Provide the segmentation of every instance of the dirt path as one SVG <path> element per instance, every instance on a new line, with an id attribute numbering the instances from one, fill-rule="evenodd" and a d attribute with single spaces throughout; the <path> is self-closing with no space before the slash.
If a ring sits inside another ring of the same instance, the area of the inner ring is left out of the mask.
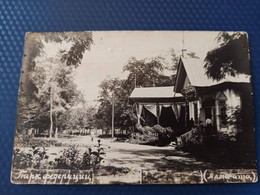
<path id="1" fill-rule="evenodd" d="M 175 146 L 158 147 L 154 146 L 141 145 L 119 142 L 112 139 L 100 139 L 103 147 L 105 148 L 106 156 L 105 161 L 102 163 L 107 166 L 122 167 L 127 167 L 134 170 L 149 169 L 149 170 L 156 169 L 163 169 L 190 170 L 195 170 L 213 168 L 212 164 L 204 162 L 194 158 L 188 153 L 177 150 Z M 99 138 L 95 138 L 92 143 L 90 136 L 81 136 L 72 141 L 79 145 L 88 143 L 88 145 L 95 145 Z"/>
<path id="2" fill-rule="evenodd" d="M 121 183 L 136 184 L 147 180 L 150 183 L 150 179 L 143 179 L 144 175 L 149 172 L 156 179 L 151 181 L 158 183 L 163 183 L 168 182 L 168 176 L 178 179 L 180 177 L 173 174 L 184 173 L 190 174 L 195 171 L 215 168 L 210 164 L 197 159 L 196 159 L 189 154 L 179 150 L 174 146 L 159 147 L 153 146 L 133 144 L 122 142 L 118 142 L 114 139 L 100 139 L 106 155 L 104 159 L 101 163 L 102 167 L 94 178 L 94 183 L 99 184 L 123 184 Z M 49 157 L 48 161 L 55 161 L 55 158 L 62 156 L 62 150 L 69 147 L 69 146 L 76 145 L 81 152 L 87 151 L 89 146 L 94 149 L 98 142 L 96 141 L 100 138 L 95 138 L 92 142 L 90 136 L 72 136 L 68 138 L 60 138 L 56 140 L 58 145 L 62 145 L 60 146 L 47 147 L 47 153 Z M 27 147 L 22 149 L 28 152 L 32 148 Z M 45 139 L 49 141 L 51 139 L 47 138 Z"/>

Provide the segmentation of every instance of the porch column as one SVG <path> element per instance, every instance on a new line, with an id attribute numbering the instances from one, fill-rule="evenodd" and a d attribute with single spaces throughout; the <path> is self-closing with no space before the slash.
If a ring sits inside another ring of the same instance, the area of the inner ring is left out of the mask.
<path id="1" fill-rule="evenodd" d="M 137 114 L 138 124 L 141 124 L 141 117 L 143 105 L 142 104 L 138 104 L 137 102 L 136 106 L 136 110 Z"/>
<path id="2" fill-rule="evenodd" d="M 160 109 L 159 111 L 160 107 L 159 109 L 159 103 L 157 103 L 156 106 L 156 112 L 157 124 L 159 125 Z"/>

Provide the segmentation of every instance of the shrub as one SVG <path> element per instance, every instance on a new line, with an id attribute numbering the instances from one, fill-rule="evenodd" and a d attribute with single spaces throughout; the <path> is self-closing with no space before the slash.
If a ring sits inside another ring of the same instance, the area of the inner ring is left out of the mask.
<path id="1" fill-rule="evenodd" d="M 62 143 L 55 139 L 46 138 L 40 137 L 34 137 L 31 135 L 24 135 L 20 134 L 15 137 L 15 142 L 17 147 L 31 147 L 35 146 L 42 147 L 59 146 L 63 145 L 62 144 Z"/>
<path id="2" fill-rule="evenodd" d="M 169 127 L 164 128 L 159 125 L 156 125 L 152 127 L 146 126 L 143 127 L 139 124 L 137 124 L 136 127 L 136 132 L 133 133 L 130 141 L 133 143 L 145 144 L 150 145 L 164 146 L 169 144 L 172 141 L 173 137 L 173 130 Z"/>
<path id="3" fill-rule="evenodd" d="M 58 158 L 55 159 L 55 168 L 64 169 L 78 169 L 80 166 L 80 161 L 81 161 L 80 157 L 80 153 L 78 147 L 73 145 L 68 148 L 67 148 L 62 151 L 62 155 Z"/>
<path id="4" fill-rule="evenodd" d="M 166 127 L 166 128 L 160 126 L 160 125 L 156 125 L 151 128 L 158 134 L 158 143 L 156 143 L 160 146 L 164 146 L 167 145 L 172 141 L 173 131 L 170 127 Z"/>
<path id="5" fill-rule="evenodd" d="M 14 168 L 23 169 L 31 167 L 32 163 L 32 156 L 31 154 L 27 154 L 21 151 L 21 150 L 17 148 L 15 149 L 14 150 L 13 157 L 14 155 L 13 162 L 13 166 Z"/>
<path id="6" fill-rule="evenodd" d="M 106 154 L 100 140 L 98 140 L 98 144 L 93 148 L 89 148 L 82 152 L 78 146 L 73 145 L 69 147 L 62 150 L 60 156 L 53 161 L 49 161 L 49 157 L 47 154 L 47 149 L 44 147 L 38 147 L 34 146 L 27 152 L 22 151 L 19 149 L 14 149 L 14 154 L 13 167 L 20 169 L 32 168 L 41 169 L 45 168 L 52 169 L 50 168 L 59 169 L 80 169 L 84 170 L 93 168 L 95 170 L 99 169 L 101 162 L 104 158 Z"/>
<path id="7" fill-rule="evenodd" d="M 19 149 L 15 149 L 14 152 L 14 162 L 13 166 L 16 168 L 22 168 L 20 169 L 29 168 L 49 168 L 48 160 L 49 156 L 47 154 L 47 149 L 44 147 L 40 147 L 32 146 L 28 153 L 25 153 Z"/>
<path id="8" fill-rule="evenodd" d="M 94 169 L 99 169 L 100 167 L 101 161 L 104 159 L 105 153 L 100 140 L 98 140 L 98 145 L 94 146 L 94 148 L 88 148 L 85 152 L 84 150 L 83 154 L 77 146 L 70 146 L 69 148 L 65 149 L 62 151 L 62 155 L 58 158 L 55 159 L 55 168 L 60 169 L 89 169 L 93 168 Z"/>

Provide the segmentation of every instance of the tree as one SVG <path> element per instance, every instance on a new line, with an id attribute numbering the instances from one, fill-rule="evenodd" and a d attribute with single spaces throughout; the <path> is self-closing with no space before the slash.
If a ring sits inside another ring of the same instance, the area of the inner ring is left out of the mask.
<path id="1" fill-rule="evenodd" d="M 62 44 L 65 43 L 70 46 L 69 49 L 60 51 L 60 57 L 62 62 L 68 66 L 73 66 L 77 68 L 81 63 L 82 58 L 85 51 L 89 51 L 92 44 L 93 44 L 92 33 L 90 32 L 57 32 L 53 33 L 31 33 L 27 34 L 26 39 L 26 43 L 24 55 L 23 71 L 23 75 L 22 82 L 27 84 L 23 88 L 25 95 L 29 96 L 33 96 L 34 92 L 37 90 L 30 79 L 28 79 L 31 71 L 33 71 L 36 65 L 35 59 L 45 53 L 44 43 L 58 43 Z"/>
<path id="2" fill-rule="evenodd" d="M 176 50 L 172 49 L 170 49 L 170 55 L 172 63 L 172 64 L 169 69 L 173 71 L 174 73 L 177 72 L 179 62 L 180 58 L 180 53 L 178 56 L 178 52 Z"/>
<path id="3" fill-rule="evenodd" d="M 129 102 L 129 98 L 135 86 L 135 81 L 137 86 L 147 87 L 162 86 L 168 86 L 173 85 L 172 77 L 164 75 L 164 70 L 168 69 L 164 63 L 164 59 L 160 57 L 155 58 L 149 59 L 138 60 L 134 58 L 130 58 L 127 64 L 123 67 L 123 71 L 128 71 L 129 73 L 127 79 L 107 78 L 101 82 L 100 86 L 99 101 L 100 103 L 97 114 L 97 119 L 99 128 L 104 128 L 108 130 L 112 126 L 111 122 L 112 104 L 112 98 L 114 95 L 114 107 L 115 127 L 124 130 L 129 130 L 137 123 L 137 119 L 135 111 L 134 105 Z"/>
<path id="4" fill-rule="evenodd" d="M 205 63 L 204 67 L 206 71 L 207 76 L 215 80 L 220 80 L 224 78 L 228 75 L 234 76 L 238 74 L 250 74 L 249 53 L 248 39 L 246 33 L 234 32 L 236 33 L 220 32 L 216 39 L 219 44 L 219 46 L 212 50 L 208 52 L 205 59 Z"/>
<path id="5" fill-rule="evenodd" d="M 43 106 L 46 110 L 49 110 L 50 128 L 49 132 L 49 136 L 52 137 L 54 124 L 52 119 L 55 118 L 56 124 L 56 130 L 55 134 L 57 137 L 57 115 L 60 113 L 65 111 L 68 106 L 67 104 L 70 103 L 70 99 L 65 94 L 69 92 L 76 93 L 75 88 L 71 88 L 69 84 L 73 82 L 73 78 L 72 73 L 73 69 L 64 65 L 60 60 L 60 56 L 58 55 L 53 58 L 42 58 L 36 62 L 36 66 L 34 70 L 31 74 L 32 79 L 33 83 L 37 89 L 37 93 L 35 94 L 39 102 L 42 102 Z M 70 96 L 74 96 L 71 93 Z"/>
<path id="6" fill-rule="evenodd" d="M 31 111 L 31 117 L 23 120 L 30 126 L 36 126 L 41 127 L 46 126 L 39 122 L 45 120 L 44 124 L 49 124 L 49 136 L 51 137 L 53 133 L 53 128 L 55 124 L 55 134 L 57 137 L 58 125 L 57 119 L 61 113 L 73 106 L 77 102 L 81 101 L 80 96 L 80 92 L 76 89 L 76 85 L 73 81 L 73 70 L 78 67 L 81 62 L 83 55 L 86 50 L 90 50 L 90 47 L 93 42 L 91 32 L 81 32 L 75 33 L 69 32 L 67 33 L 32 33 L 27 36 L 23 73 L 21 89 L 19 98 L 24 102 L 19 105 L 20 110 L 28 110 L 30 102 L 35 102 L 36 106 L 35 105 Z M 66 43 L 70 48 L 66 50 L 60 50 L 55 57 L 51 58 L 45 56 L 44 42 Z M 49 122 L 46 123 L 46 116 L 49 112 Z M 41 113 L 37 115 L 38 109 L 41 108 Z"/>
<path id="7" fill-rule="evenodd" d="M 60 124 L 59 124 L 62 129 L 67 130 L 72 130 L 76 129 L 78 130 L 86 129 L 91 129 L 95 127 L 95 115 L 96 111 L 95 107 L 86 105 L 87 104 L 83 104 L 80 106 L 76 106 L 67 110 L 59 117 Z"/>
<path id="8" fill-rule="evenodd" d="M 199 58 L 196 54 L 195 52 L 190 52 L 186 54 L 188 55 L 186 56 L 189 56 L 191 58 L 199 59 Z"/>
<path id="9" fill-rule="evenodd" d="M 99 128 L 106 129 L 106 133 L 109 130 L 112 125 L 112 101 L 116 102 L 119 101 L 119 95 L 122 81 L 120 79 L 116 78 L 112 79 L 108 77 L 109 78 L 104 79 L 99 86 L 100 90 L 99 95 L 99 100 L 100 104 L 96 115 L 97 119 L 97 127 Z M 115 107 L 117 107 L 116 104 Z"/>
<path id="10" fill-rule="evenodd" d="M 132 91 L 136 83 L 136 87 L 153 87 L 166 86 L 170 86 L 174 84 L 174 80 L 169 76 L 164 75 L 164 71 L 168 68 L 167 67 L 163 62 L 163 58 L 161 57 L 157 57 L 150 59 L 137 60 L 137 59 L 133 57 L 131 58 L 130 58 L 127 64 L 123 67 L 123 72 L 128 71 L 129 73 L 127 80 L 129 84 L 130 82 L 132 86 L 133 87 L 130 87 L 131 91 Z"/>

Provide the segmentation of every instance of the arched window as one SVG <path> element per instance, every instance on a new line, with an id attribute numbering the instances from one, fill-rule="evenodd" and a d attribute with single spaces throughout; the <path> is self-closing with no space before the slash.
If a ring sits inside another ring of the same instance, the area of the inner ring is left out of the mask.
<path id="1" fill-rule="evenodd" d="M 226 125 L 227 123 L 227 116 L 226 112 L 227 110 L 227 106 L 226 104 L 227 98 L 222 91 L 218 96 L 217 99 L 218 102 L 219 116 L 218 116 L 220 120 L 220 125 Z"/>

